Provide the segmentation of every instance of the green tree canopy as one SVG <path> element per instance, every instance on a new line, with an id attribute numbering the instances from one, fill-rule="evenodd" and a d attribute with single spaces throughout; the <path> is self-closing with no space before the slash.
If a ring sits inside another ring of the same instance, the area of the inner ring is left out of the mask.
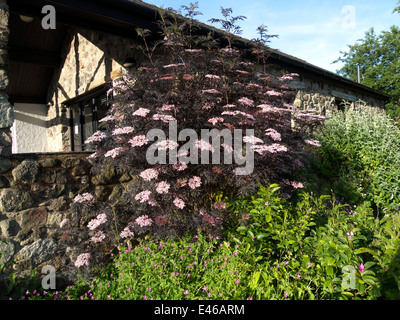
<path id="1" fill-rule="evenodd" d="M 360 66 L 361 74 L 361 83 L 389 94 L 392 96 L 392 100 L 387 107 L 389 113 L 396 119 L 400 119 L 400 31 L 398 27 L 392 26 L 389 31 L 384 31 L 379 35 L 376 34 L 373 28 L 366 32 L 365 37 L 359 40 L 353 45 L 349 45 L 349 51 L 345 52 L 341 51 L 342 56 L 333 63 L 344 62 L 344 66 L 338 71 L 338 73 L 352 80 L 357 81 L 357 66 Z M 400 6 L 395 9 L 400 12 Z"/>

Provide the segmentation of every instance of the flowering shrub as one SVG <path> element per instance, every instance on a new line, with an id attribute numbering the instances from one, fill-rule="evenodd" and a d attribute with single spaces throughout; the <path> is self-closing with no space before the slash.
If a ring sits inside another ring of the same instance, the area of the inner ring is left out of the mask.
<path id="1" fill-rule="evenodd" d="M 247 195 L 257 190 L 257 183 L 280 182 L 289 190 L 303 187 L 302 183 L 284 184 L 284 179 L 292 180 L 298 166 L 294 165 L 302 139 L 301 130 L 292 130 L 291 118 L 302 113 L 290 104 L 294 93 L 288 84 L 297 74 L 273 74 L 267 72 L 265 44 L 267 37 L 263 28 L 261 37 L 251 49 L 234 49 L 234 36 L 228 30 L 238 30 L 232 23 L 227 30 L 228 47 L 213 43 L 209 37 L 197 36 L 193 10 L 189 10 L 188 19 L 181 25 L 162 18 L 163 41 L 155 43 L 153 50 L 144 30 L 137 30 L 144 44 L 142 50 L 146 58 L 134 71 L 126 73 L 113 82 L 108 94 L 113 96 L 112 105 L 106 117 L 101 120 L 102 128 L 85 142 L 98 150 L 89 158 L 94 162 L 93 173 L 100 172 L 105 165 L 111 165 L 121 171 L 130 172 L 135 178 L 135 185 L 125 193 L 119 203 L 113 204 L 118 224 L 114 229 L 115 241 L 127 240 L 142 233 L 131 230 L 132 225 L 160 236 L 181 234 L 189 229 L 199 228 L 208 232 L 219 233 L 226 216 L 226 207 L 223 203 L 226 196 Z M 238 173 L 244 164 L 248 165 L 248 158 L 253 162 L 248 166 L 254 168 L 243 174 Z M 205 129 L 219 137 L 211 141 L 202 134 Z M 192 131 L 188 136 L 181 136 L 181 131 L 188 128 Z M 104 211 L 103 203 L 90 209 Z M 236 139 L 236 132 L 240 132 L 239 149 Z M 145 215 L 148 223 L 137 223 Z M 235 145 L 230 139 L 235 130 Z M 215 206 L 217 194 L 221 203 Z M 151 135 L 152 130 L 157 129 L 157 135 Z M 226 18 L 230 17 L 230 11 L 225 11 Z"/>

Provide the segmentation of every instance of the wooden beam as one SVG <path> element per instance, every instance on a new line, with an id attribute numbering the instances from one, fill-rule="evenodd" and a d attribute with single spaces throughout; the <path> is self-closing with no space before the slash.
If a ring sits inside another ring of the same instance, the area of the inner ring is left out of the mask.
<path id="1" fill-rule="evenodd" d="M 59 68 L 61 64 L 61 59 L 57 53 L 39 50 L 29 48 L 13 46 L 10 46 L 8 49 L 9 58 L 11 61 L 20 62 L 31 64 L 35 64 L 53 68 Z"/>

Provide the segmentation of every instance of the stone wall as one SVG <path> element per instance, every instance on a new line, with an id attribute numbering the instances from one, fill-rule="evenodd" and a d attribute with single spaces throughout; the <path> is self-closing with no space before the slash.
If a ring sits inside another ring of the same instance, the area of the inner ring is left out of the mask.
<path id="1" fill-rule="evenodd" d="M 354 91 L 350 88 L 336 86 L 328 83 L 320 79 L 318 80 L 300 76 L 299 78 L 289 84 L 298 90 L 295 98 L 293 104 L 301 110 L 314 110 L 319 114 L 329 118 L 334 110 L 341 108 L 341 102 L 346 101 L 352 104 L 357 101 L 362 101 L 366 103 L 366 105 L 380 108 L 384 108 L 384 101 L 376 99 L 370 96 L 366 96 Z"/>
<path id="2" fill-rule="evenodd" d="M 54 153 L 52 154 L 36 154 L 16 155 L 0 158 L 0 265 L 5 264 L 4 270 L 0 270 L 0 297 L 9 273 L 13 273 L 21 277 L 29 276 L 35 267 L 39 272 L 43 266 L 50 265 L 55 267 L 58 276 L 63 277 L 61 270 L 70 261 L 74 261 L 77 255 L 74 251 L 59 253 L 58 242 L 59 227 L 62 220 L 67 219 L 74 220 L 76 213 L 70 208 L 75 196 L 88 191 L 100 199 L 116 199 L 129 184 L 132 177 L 128 174 L 117 174 L 113 168 L 108 167 L 99 174 L 94 176 L 90 174 L 91 164 L 86 158 L 90 153 Z"/>
<path id="3" fill-rule="evenodd" d="M 8 100 L 8 96 L 5 92 L 8 86 L 9 82 L 7 71 L 8 61 L 7 50 L 7 46 L 10 29 L 8 28 L 9 10 L 5 0 L 0 0 L 0 155 L 7 155 L 11 154 L 12 142 L 12 137 L 10 129 L 12 127 L 14 118 L 13 115 L 13 109 Z"/>

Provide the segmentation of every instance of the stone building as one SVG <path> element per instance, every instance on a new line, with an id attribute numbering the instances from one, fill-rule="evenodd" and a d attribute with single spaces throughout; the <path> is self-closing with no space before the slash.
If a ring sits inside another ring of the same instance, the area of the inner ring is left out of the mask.
<path id="1" fill-rule="evenodd" d="M 57 267 L 63 264 L 62 259 L 55 254 L 57 245 L 54 236 L 62 219 L 73 215 L 69 210 L 73 197 L 81 192 L 94 189 L 95 194 L 111 198 L 128 189 L 131 177 L 124 175 L 118 176 L 110 167 L 97 177 L 90 176 L 89 169 L 83 142 L 97 129 L 98 120 L 105 116 L 108 106 L 107 87 L 132 61 L 141 59 L 133 45 L 137 40 L 135 28 L 140 27 L 155 31 L 160 30 L 157 24 L 158 12 L 156 7 L 139 1 L 127 0 L 0 0 L 0 240 L 0 265 L 14 260 L 18 263 L 13 270 L 23 274 L 46 263 Z M 277 51 L 272 50 L 268 61 L 278 69 L 298 73 L 300 79 L 290 84 L 298 90 L 294 104 L 301 108 L 318 110 L 322 114 L 328 114 L 344 100 L 354 101 L 361 100 L 372 106 L 384 107 L 390 96 L 322 69 L 304 61 Z M 212 32 L 215 37 L 221 37 L 220 30 L 201 24 L 203 32 Z M 52 9 L 55 9 L 56 20 L 53 27 L 51 20 Z M 241 39 L 241 45 L 246 46 L 246 39 Z"/>
<path id="2" fill-rule="evenodd" d="M 103 116 L 107 109 L 105 86 L 121 72 L 126 59 L 139 56 L 132 47 L 136 40 L 135 26 L 157 31 L 157 8 L 139 1 L 127 0 L 101 1 L 47 1 L 10 0 L 2 2 L 2 12 L 1 53 L 0 89 L 3 93 L 0 97 L 0 124 L 3 129 L 0 142 L 3 154 L 11 154 L 8 144 L 12 144 L 12 153 L 51 152 L 82 151 L 82 142 L 96 129 L 97 121 Z M 370 104 L 382 107 L 388 99 L 387 95 L 329 72 L 296 58 L 277 51 L 272 51 L 269 62 L 274 64 L 278 67 L 300 75 L 300 79 L 292 84 L 299 90 L 294 104 L 302 108 L 316 108 L 323 114 L 338 106 L 343 99 L 353 101 L 360 99 Z M 55 29 L 44 29 L 42 24 L 47 12 L 42 13 L 44 5 L 52 5 L 56 13 L 56 22 Z M 220 31 L 202 24 L 204 30 L 213 32 L 216 37 L 220 37 Z M 12 135 L 8 132 L 11 127 Z"/>

